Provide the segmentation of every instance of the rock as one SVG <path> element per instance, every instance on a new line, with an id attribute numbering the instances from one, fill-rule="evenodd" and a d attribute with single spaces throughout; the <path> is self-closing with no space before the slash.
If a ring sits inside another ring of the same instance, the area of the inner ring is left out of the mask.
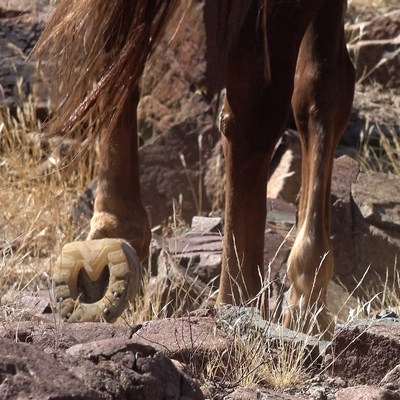
<path id="1" fill-rule="evenodd" d="M 26 13 L 27 11 L 42 12 L 50 12 L 53 5 L 54 5 L 55 1 L 49 0 L 0 0 L 0 6 L 6 13 L 10 12 L 14 14 L 15 12 L 22 13 L 20 12 Z"/>
<path id="2" fill-rule="evenodd" d="M 330 281 L 327 288 L 327 292 L 328 306 L 330 313 L 337 317 L 337 324 L 345 323 L 355 314 L 359 307 L 359 303 L 355 297 L 351 294 L 349 292 L 344 285 L 340 285 L 334 281 Z"/>
<path id="3" fill-rule="evenodd" d="M 393 390 L 399 393 L 400 395 L 400 365 L 397 365 L 397 366 L 387 373 L 380 382 L 380 386 L 386 389 Z"/>
<path id="4" fill-rule="evenodd" d="M 394 10 L 369 20 L 354 24 L 351 24 L 345 27 L 346 41 L 351 42 L 362 40 L 382 40 L 396 38 L 400 33 L 400 10 Z"/>
<path id="5" fill-rule="evenodd" d="M 204 1 L 199 1 L 181 22 L 181 18 L 186 11 L 186 5 L 182 3 L 168 26 L 164 37 L 147 64 L 141 84 L 142 98 L 138 110 L 139 130 L 145 139 L 165 133 L 174 126 L 191 117 L 195 117 L 203 112 L 209 101 L 202 88 L 206 81 L 206 37 L 203 14 Z M 175 31 L 179 23 L 181 23 L 179 30 Z"/>
<path id="6" fill-rule="evenodd" d="M 124 399 L 187 399 L 200 400 L 204 398 L 197 384 L 183 369 L 177 369 L 170 359 L 149 345 L 139 343 L 130 339 L 132 331 L 129 327 L 105 324 L 68 324 L 64 322 L 39 326 L 31 323 L 30 328 L 17 323 L 9 325 L 9 330 L 17 333 L 13 336 L 24 340 L 28 343 L 16 343 L 4 338 L 0 338 L 0 348 L 2 356 L 0 363 L 0 397 L 5 400 L 19 398 L 56 399 L 109 399 L 113 398 Z M 23 332 L 30 333 L 26 337 Z"/>
<path id="7" fill-rule="evenodd" d="M 398 319 L 382 319 L 378 320 L 364 320 L 354 321 L 341 326 L 337 326 L 333 337 L 331 347 L 327 349 L 331 354 L 326 361 L 328 366 L 327 370 L 333 374 L 348 380 L 353 384 L 362 384 L 375 385 L 379 384 L 386 375 L 398 365 L 398 360 L 400 356 L 400 325 Z"/>
<path id="8" fill-rule="evenodd" d="M 400 180 L 397 176 L 389 174 L 375 172 L 373 173 L 363 174 L 359 175 L 357 181 L 353 184 L 352 193 L 355 203 L 358 204 L 360 213 L 364 221 L 371 225 L 384 229 L 400 231 L 400 202 L 394 201 L 400 191 Z"/>
<path id="9" fill-rule="evenodd" d="M 51 302 L 50 295 L 48 290 L 43 290 L 35 292 L 25 291 L 10 291 L 5 295 L 1 299 L 1 306 L 8 307 L 14 309 L 23 310 L 32 317 L 32 315 L 36 317 L 45 319 L 46 315 L 51 314 L 51 308 L 50 306 Z"/>
<path id="10" fill-rule="evenodd" d="M 279 156 L 273 156 L 279 159 L 279 164 L 274 169 L 268 181 L 267 192 L 267 197 L 273 199 L 280 198 L 289 203 L 296 204 L 301 184 L 301 162 L 302 158 L 301 149 L 301 145 L 299 137 L 297 133 L 293 131 L 286 131 L 282 139 L 280 147 L 284 148 L 276 151 L 283 151 L 283 155 Z"/>
<path id="11" fill-rule="evenodd" d="M 220 234 L 198 234 L 195 237 L 191 232 L 189 234 L 175 238 L 166 239 L 164 249 L 180 267 L 184 268 L 191 277 L 196 277 L 206 285 L 213 281 L 212 287 L 217 288 L 219 284 L 219 278 L 222 262 L 222 238 Z"/>
<path id="12" fill-rule="evenodd" d="M 222 234 L 222 219 L 218 217 L 206 217 L 194 216 L 192 220 L 192 222 L 191 227 L 193 232 L 199 232 L 203 234 L 206 233 L 218 233 Z"/>
<path id="13" fill-rule="evenodd" d="M 200 390 L 193 380 L 176 369 L 171 360 L 150 346 L 144 345 L 119 338 L 115 338 L 74 346 L 67 350 L 67 356 L 76 363 L 71 363 L 70 367 L 85 367 L 86 371 L 79 371 L 91 387 L 96 388 L 120 398 L 157 399 L 161 400 L 167 398 L 179 400 L 183 397 L 199 400 L 204 398 Z M 91 365 L 93 372 L 88 370 Z"/>
<path id="14" fill-rule="evenodd" d="M 105 323 L 64 324 L 59 321 L 61 328 L 57 329 L 57 327 L 54 323 L 54 316 L 52 321 L 42 322 L 38 324 L 35 320 L 22 321 L 17 325 L 12 324 L 2 326 L 0 330 L 0 337 L 17 340 L 19 342 L 28 343 L 39 349 L 49 353 L 62 349 L 68 349 L 77 344 L 88 343 L 94 341 L 99 341 L 110 338 L 116 337 L 125 339 L 129 339 L 134 331 L 131 327 L 124 325 L 113 325 Z"/>
<path id="15" fill-rule="evenodd" d="M 280 362 L 274 353 L 281 351 L 283 348 L 288 354 L 288 358 L 301 360 L 301 364 L 306 368 L 310 367 L 317 368 L 321 365 L 322 360 L 322 356 L 327 346 L 327 342 L 318 339 L 313 336 L 285 328 L 281 325 L 272 322 L 261 317 L 259 311 L 253 308 L 232 306 L 225 306 L 219 310 L 219 317 L 226 327 L 226 330 L 234 336 L 239 336 L 243 343 L 250 342 L 249 338 L 253 332 L 253 336 L 258 341 L 262 340 L 266 343 L 264 350 L 276 365 Z M 271 316 L 267 317 L 272 319 Z"/>
<path id="16" fill-rule="evenodd" d="M 392 391 L 384 389 L 371 386 L 361 385 L 360 386 L 352 387 L 339 390 L 336 394 L 336 400 L 400 400 L 400 396 Z"/>
<path id="17" fill-rule="evenodd" d="M 2 89 L 0 99 L 0 105 L 11 108 L 11 113 L 16 117 L 16 108 L 22 106 L 22 102 L 28 98 L 28 96 L 33 96 L 33 100 L 36 105 L 36 113 L 41 115 L 42 120 L 48 116 L 47 105 L 44 111 L 42 105 L 48 101 L 48 92 L 46 86 L 39 79 L 35 62 L 26 59 L 32 50 L 44 28 L 48 19 L 48 15 L 44 12 L 35 12 L 30 8 L 25 8 L 29 11 L 22 12 L 10 9 L 10 4 L 4 4 L 0 3 L 0 7 L 3 6 L 8 8 L 3 10 L 0 16 L 0 51 L 1 55 L 0 70 L 0 82 Z M 39 4 L 37 11 L 45 11 Z"/>
<path id="18" fill-rule="evenodd" d="M 376 82 L 388 87 L 399 87 L 400 83 L 400 76 L 398 72 L 400 68 L 400 34 L 396 39 L 380 40 L 363 40 L 353 45 L 348 46 L 349 53 L 356 68 L 356 79 L 362 82 Z"/>
<path id="19" fill-rule="evenodd" d="M 178 214 L 186 221 L 190 221 L 194 215 L 198 215 L 203 210 L 210 210 L 210 205 L 205 197 L 199 191 L 199 181 L 205 173 L 204 167 L 217 139 L 211 116 L 206 113 L 190 118 L 172 128 L 162 136 L 157 137 L 140 148 L 139 154 L 141 173 L 141 192 L 144 205 L 148 207 L 151 221 L 153 226 L 165 220 L 174 213 L 173 203 L 175 203 Z M 199 137 L 202 137 L 202 150 L 199 149 Z M 204 193 L 204 188 L 200 191 Z"/>
<path id="20" fill-rule="evenodd" d="M 362 81 L 373 82 L 377 82 L 386 86 L 395 87 L 399 87 L 400 83 L 400 74 L 398 73 L 400 64 L 400 11 L 396 10 L 379 16 L 371 20 L 351 25 L 346 28 L 346 38 L 349 43 L 348 47 L 350 55 L 356 68 L 356 79 Z"/>
<path id="21" fill-rule="evenodd" d="M 46 400 L 55 399 L 71 400 L 98 399 L 106 399 L 100 392 L 90 388 L 79 379 L 70 371 L 51 355 L 45 353 L 28 344 L 22 343 L 15 343 L 11 340 L 7 339 L 0 339 L 0 351 L 2 355 L 0 362 L 0 374 L 1 378 L 0 387 L 0 398 L 4 400 L 33 398 Z"/>
<path id="22" fill-rule="evenodd" d="M 150 295 L 157 299 L 162 308 L 162 315 L 165 317 L 172 317 L 178 315 L 185 315 L 189 312 L 197 309 L 210 300 L 214 301 L 211 297 L 210 287 L 195 275 L 190 274 L 187 269 L 178 264 L 172 256 L 164 251 L 162 251 L 157 260 L 157 275 L 151 278 L 147 289 Z"/>
<path id="23" fill-rule="evenodd" d="M 145 323 L 142 328 L 135 333 L 132 337 L 133 342 L 153 346 L 156 350 L 169 357 L 185 363 L 194 362 L 204 363 L 212 357 L 223 353 L 231 344 L 232 338 L 226 332 L 216 325 L 216 320 L 212 317 L 198 317 L 194 316 L 185 318 L 156 320 Z"/>
<path id="24" fill-rule="evenodd" d="M 335 273 L 344 284 L 349 287 L 354 284 L 353 275 L 357 267 L 356 261 L 355 246 L 356 235 L 354 233 L 353 224 L 353 201 L 351 195 L 352 186 L 356 180 L 359 173 L 359 163 L 346 155 L 334 160 L 333 168 L 331 192 L 331 203 L 332 207 L 331 216 L 331 236 L 334 254 L 335 266 Z"/>
<path id="25" fill-rule="evenodd" d="M 276 392 L 277 391 L 270 390 L 263 388 L 239 388 L 232 393 L 223 398 L 225 399 L 234 400 L 288 400 L 301 399 L 305 400 L 306 397 L 295 395 L 297 396 L 292 396 L 288 394 Z"/>
<path id="26" fill-rule="evenodd" d="M 388 275 L 389 288 L 396 278 L 394 267 L 400 250 L 400 237 L 399 200 L 398 195 L 400 187 L 400 178 L 382 173 L 375 172 L 366 174 L 360 174 L 352 187 L 352 196 L 354 200 L 353 221 L 353 226 L 355 241 L 356 269 L 352 274 L 358 282 L 367 271 L 362 286 L 372 291 L 382 287 Z"/>

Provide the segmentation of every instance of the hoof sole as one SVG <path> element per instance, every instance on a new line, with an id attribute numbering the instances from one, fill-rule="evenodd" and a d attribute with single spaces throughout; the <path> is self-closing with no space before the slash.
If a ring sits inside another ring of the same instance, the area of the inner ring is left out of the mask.
<path id="1" fill-rule="evenodd" d="M 125 241 L 117 239 L 101 239 L 79 242 L 73 242 L 64 246 L 61 255 L 57 261 L 54 273 L 52 277 L 53 283 L 53 291 L 56 308 L 63 318 L 71 322 L 96 322 L 104 320 L 108 322 L 114 322 L 122 313 L 128 305 L 128 301 L 132 299 L 139 290 L 141 278 L 141 264 L 135 250 Z M 104 272 L 107 267 L 109 274 L 108 284 L 103 295 L 98 301 L 85 303 L 82 299 L 92 297 L 90 291 L 95 288 L 96 283 Z M 79 276 L 83 269 L 87 276 L 85 288 L 81 291 L 79 284 Z"/>

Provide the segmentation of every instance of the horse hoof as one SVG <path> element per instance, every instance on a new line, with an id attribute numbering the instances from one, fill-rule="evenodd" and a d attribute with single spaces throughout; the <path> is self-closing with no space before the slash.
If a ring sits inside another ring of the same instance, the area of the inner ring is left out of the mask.
<path id="1" fill-rule="evenodd" d="M 64 246 L 61 255 L 57 261 L 53 278 L 53 292 L 56 308 L 63 318 L 71 322 L 96 322 L 101 321 L 114 322 L 122 313 L 139 290 L 141 278 L 141 264 L 135 250 L 125 241 L 117 239 L 101 239 L 79 242 L 73 242 Z"/>

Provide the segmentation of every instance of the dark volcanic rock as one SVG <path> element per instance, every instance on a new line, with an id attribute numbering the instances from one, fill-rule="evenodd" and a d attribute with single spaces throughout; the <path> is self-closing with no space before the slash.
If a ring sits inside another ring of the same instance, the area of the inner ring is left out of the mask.
<path id="1" fill-rule="evenodd" d="M 30 398 L 47 400 L 54 399 L 66 400 L 105 399 L 105 397 L 95 390 L 91 389 L 80 380 L 70 371 L 51 355 L 46 354 L 30 345 L 21 343 L 15 343 L 8 339 L 0 339 L 0 351 L 1 355 L 0 362 L 0 398 L 5 400 L 12 399 L 26 399 Z"/>
<path id="2" fill-rule="evenodd" d="M 392 391 L 390 390 L 364 385 L 352 387 L 339 390 L 336 394 L 336 399 L 339 400 L 400 400 L 400 396 Z"/>
<path id="3" fill-rule="evenodd" d="M 2 89 L 0 97 L 0 105 L 10 107 L 12 112 L 15 112 L 16 107 L 21 106 L 23 100 L 32 95 L 34 100 L 37 104 L 37 110 L 42 109 L 42 105 L 47 101 L 47 91 L 44 84 L 40 82 L 39 75 L 35 63 L 27 59 L 43 30 L 46 24 L 48 17 L 46 13 L 38 13 L 29 11 L 25 12 L 10 10 L 3 10 L 0 19 L 0 82 Z"/>
<path id="4" fill-rule="evenodd" d="M 112 339 L 111 330 L 107 328 L 103 337 L 109 335 L 108 339 L 99 340 L 96 324 L 75 325 L 75 332 L 68 333 L 68 324 L 62 323 L 47 328 L 58 333 L 49 344 L 39 337 L 37 341 L 31 336 L 26 338 L 31 344 L 14 342 L 8 339 L 0 338 L 0 351 L 2 355 L 0 362 L 0 398 L 5 400 L 30 398 L 39 399 L 81 400 L 88 399 L 141 399 L 145 400 L 182 399 L 200 400 L 204 398 L 197 384 L 182 371 L 177 369 L 170 359 L 149 345 L 141 344 L 123 337 L 123 330 L 118 333 L 122 335 Z M 63 348 L 54 338 L 63 343 L 69 334 L 68 349 Z M 42 336 L 46 336 L 46 329 L 41 329 Z"/>
<path id="5" fill-rule="evenodd" d="M 388 318 L 387 319 L 354 321 L 345 325 L 337 327 L 332 341 L 330 362 L 331 366 L 327 368 L 334 374 L 348 380 L 353 384 L 379 384 L 384 377 L 397 366 L 400 358 L 400 320 Z"/>

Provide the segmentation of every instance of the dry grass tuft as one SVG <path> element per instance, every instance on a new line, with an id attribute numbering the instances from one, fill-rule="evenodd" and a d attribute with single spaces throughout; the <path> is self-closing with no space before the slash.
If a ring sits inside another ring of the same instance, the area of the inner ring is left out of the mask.
<path id="1" fill-rule="evenodd" d="M 71 169 L 62 167 L 68 160 L 62 157 L 66 146 L 45 140 L 42 128 L 35 118 L 34 105 L 29 98 L 15 116 L 11 116 L 9 110 L 4 109 L 0 110 L 0 202 L 1 206 L 0 221 L 0 298 L 10 290 L 23 290 L 47 287 L 47 276 L 54 257 L 58 253 L 65 242 L 73 240 L 73 228 L 71 222 L 72 206 L 83 188 L 89 183 L 96 172 L 97 166 L 91 161 L 96 159 L 91 153 Z M 97 151 L 93 148 L 92 153 Z"/>

